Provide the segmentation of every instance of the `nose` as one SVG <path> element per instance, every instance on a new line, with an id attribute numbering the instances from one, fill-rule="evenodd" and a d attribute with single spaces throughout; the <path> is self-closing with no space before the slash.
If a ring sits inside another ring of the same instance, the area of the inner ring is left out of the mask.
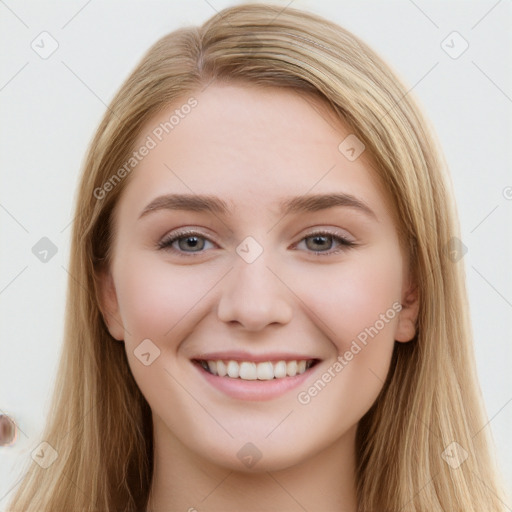
<path id="1" fill-rule="evenodd" d="M 222 284 L 222 289 L 217 312 L 219 320 L 234 325 L 238 325 L 249 331 L 259 331 L 272 324 L 286 324 L 292 319 L 292 305 L 293 295 L 283 282 L 276 276 L 277 272 L 267 267 L 267 260 L 264 252 L 254 262 L 248 263 L 241 258 L 236 259 L 233 270 L 228 273 Z"/>

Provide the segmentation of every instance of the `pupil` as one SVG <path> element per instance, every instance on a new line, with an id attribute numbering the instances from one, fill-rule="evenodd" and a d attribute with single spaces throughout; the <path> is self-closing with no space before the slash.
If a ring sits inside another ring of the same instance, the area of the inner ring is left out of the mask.
<path id="1" fill-rule="evenodd" d="M 180 243 L 181 249 L 186 248 L 184 249 L 191 248 L 197 248 L 199 243 L 198 241 L 198 237 L 196 236 L 188 236 L 190 237 L 182 238 L 180 242 Z M 181 242 L 184 242 L 183 245 Z"/>
<path id="2" fill-rule="evenodd" d="M 320 236 L 316 236 L 312 237 L 314 244 L 322 246 L 323 245 L 324 245 L 323 249 L 325 246 L 329 237 L 329 236 L 322 235 Z"/>

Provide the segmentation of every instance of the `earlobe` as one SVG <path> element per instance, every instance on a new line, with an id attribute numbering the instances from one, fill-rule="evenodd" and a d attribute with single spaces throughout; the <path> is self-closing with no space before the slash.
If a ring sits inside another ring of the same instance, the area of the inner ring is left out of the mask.
<path id="1" fill-rule="evenodd" d="M 402 309 L 399 314 L 398 322 L 395 334 L 395 340 L 399 342 L 408 342 L 414 339 L 416 332 L 416 326 L 419 310 L 419 294 L 418 287 L 414 286 L 413 288 L 407 291 L 402 301 Z"/>
<path id="2" fill-rule="evenodd" d="M 101 270 L 97 276 L 99 305 L 105 323 L 112 337 L 119 341 L 124 341 L 124 329 L 119 311 L 116 289 L 110 270 Z"/>

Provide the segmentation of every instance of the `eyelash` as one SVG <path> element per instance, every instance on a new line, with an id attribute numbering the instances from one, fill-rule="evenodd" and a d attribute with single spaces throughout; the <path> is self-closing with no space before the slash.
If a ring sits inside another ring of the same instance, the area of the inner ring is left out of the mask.
<path id="1" fill-rule="evenodd" d="M 189 253 L 175 249 L 171 246 L 175 241 L 192 236 L 196 236 L 202 238 L 211 242 L 208 237 L 203 236 L 200 232 L 189 230 L 191 231 L 182 231 L 174 233 L 172 236 L 166 237 L 157 243 L 157 248 L 161 250 L 169 250 L 181 256 L 190 257 L 196 257 L 204 253 L 204 251 L 193 252 Z M 302 242 L 303 240 L 317 236 L 329 236 L 339 243 L 342 248 L 338 248 L 337 250 L 323 251 L 307 251 L 319 256 L 326 256 L 338 254 L 358 245 L 358 244 L 329 231 L 321 230 L 309 234 L 301 239 L 298 243 Z"/>

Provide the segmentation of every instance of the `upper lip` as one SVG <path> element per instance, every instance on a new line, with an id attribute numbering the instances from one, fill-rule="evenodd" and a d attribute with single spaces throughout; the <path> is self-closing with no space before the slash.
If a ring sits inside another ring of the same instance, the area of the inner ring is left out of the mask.
<path id="1" fill-rule="evenodd" d="M 195 360 L 222 360 L 227 361 L 231 360 L 238 361 L 258 362 L 275 361 L 311 360 L 319 358 L 307 354 L 303 354 L 284 352 L 270 352 L 262 354 L 254 354 L 244 351 L 220 351 L 216 352 L 211 352 L 197 355 L 190 359 Z"/>

